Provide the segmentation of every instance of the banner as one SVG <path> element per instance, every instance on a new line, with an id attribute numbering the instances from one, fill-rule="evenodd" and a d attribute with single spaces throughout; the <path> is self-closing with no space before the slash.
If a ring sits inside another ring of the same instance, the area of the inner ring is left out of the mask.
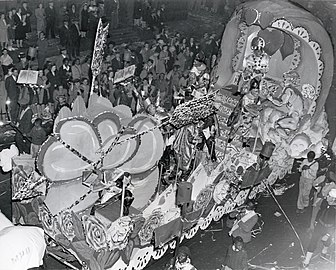
<path id="1" fill-rule="evenodd" d="M 104 48 L 106 41 L 109 27 L 109 23 L 104 27 L 101 19 L 100 19 L 98 24 L 95 41 L 94 47 L 93 56 L 91 64 L 91 68 L 93 76 L 98 76 L 101 70 L 101 65 L 103 60 L 104 52 Z"/>
<path id="2" fill-rule="evenodd" d="M 220 89 L 216 94 L 214 103 L 217 110 L 217 117 L 220 134 L 216 139 L 216 144 L 215 148 L 217 153 L 217 158 L 222 159 L 225 152 L 226 146 L 230 132 L 230 127 L 227 126 L 227 121 L 230 115 L 239 102 L 239 97 L 233 96 L 232 92 L 224 89 Z"/>

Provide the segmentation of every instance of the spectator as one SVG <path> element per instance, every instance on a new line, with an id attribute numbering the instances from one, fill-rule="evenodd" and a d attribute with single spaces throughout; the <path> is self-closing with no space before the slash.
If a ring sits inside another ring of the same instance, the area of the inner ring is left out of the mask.
<path id="1" fill-rule="evenodd" d="M 142 56 L 144 64 L 145 63 L 147 63 L 149 59 L 152 54 L 152 51 L 150 50 L 149 43 L 147 42 L 145 42 L 144 46 L 141 50 L 140 53 Z"/>
<path id="2" fill-rule="evenodd" d="M 5 48 L 7 48 L 8 42 L 8 27 L 9 27 L 6 20 L 5 15 L 4 13 L 0 13 L 0 45 L 2 49 Z"/>
<path id="3" fill-rule="evenodd" d="M 112 71 L 111 70 L 108 74 L 108 98 L 114 107 L 116 104 L 116 99 L 115 95 L 116 89 L 116 85 L 114 83 L 114 72 Z"/>
<path id="4" fill-rule="evenodd" d="M 82 77 L 89 79 L 91 79 L 91 66 L 90 68 L 91 60 L 91 56 L 86 56 L 83 63 L 82 62 L 81 67 Z"/>
<path id="5" fill-rule="evenodd" d="M 187 59 L 186 54 L 186 49 L 182 49 L 177 56 L 177 63 L 179 64 L 181 72 L 184 72 L 185 70 L 186 63 Z"/>
<path id="6" fill-rule="evenodd" d="M 86 106 L 88 105 L 88 101 L 89 97 L 90 87 L 88 78 L 83 78 L 80 86 L 80 91 L 81 95 L 84 100 Z"/>
<path id="7" fill-rule="evenodd" d="M 68 83 L 71 77 L 71 69 L 69 64 L 69 60 L 70 59 L 67 58 L 63 59 L 63 65 L 59 68 L 58 73 L 60 83 L 64 88 L 68 88 Z"/>
<path id="8" fill-rule="evenodd" d="M 29 9 L 28 4 L 26 1 L 23 1 L 22 4 L 22 16 L 24 16 L 25 20 L 25 31 L 26 37 L 28 40 L 28 36 L 31 31 L 31 23 L 30 18 L 32 14 L 31 10 Z"/>
<path id="9" fill-rule="evenodd" d="M 72 105 L 75 100 L 77 97 L 77 96 L 81 94 L 80 89 L 80 79 L 75 79 L 71 84 L 69 90 L 69 105 Z"/>
<path id="10" fill-rule="evenodd" d="M 48 6 L 45 11 L 46 17 L 46 36 L 49 40 L 49 34 L 50 32 L 50 36 L 53 40 L 55 37 L 55 33 L 56 17 L 56 13 L 54 8 L 54 4 L 53 2 L 49 2 Z"/>
<path id="11" fill-rule="evenodd" d="M 15 63 L 17 64 L 15 65 L 18 70 L 18 74 L 20 74 L 20 71 L 23 70 L 28 70 L 29 68 L 29 62 L 27 61 L 27 57 L 25 53 L 21 52 L 22 53 L 19 53 L 18 57 L 19 59 L 19 63 Z"/>
<path id="12" fill-rule="evenodd" d="M 244 248 L 244 243 L 242 238 L 238 236 L 233 240 L 233 245 L 230 245 L 227 251 L 224 266 L 223 264 L 221 270 L 247 270 L 248 268 L 248 264 L 247 259 L 248 259 L 246 250 Z"/>
<path id="13" fill-rule="evenodd" d="M 80 57 L 80 43 L 81 35 L 79 25 L 79 21 L 77 20 L 73 20 L 71 25 L 70 28 L 70 51 L 71 57 L 77 58 L 75 57 Z"/>
<path id="14" fill-rule="evenodd" d="M 134 17 L 133 15 L 134 22 L 134 26 L 139 27 L 141 26 L 142 7 L 142 5 L 141 0 L 136 0 L 134 4 Z"/>
<path id="15" fill-rule="evenodd" d="M 110 14 L 111 18 L 111 25 L 112 29 L 114 29 L 118 28 L 119 22 L 119 0 L 111 0 L 111 4 L 110 2 L 111 8 L 110 6 L 111 10 Z"/>
<path id="16" fill-rule="evenodd" d="M 70 9 L 68 13 L 70 23 L 72 21 L 78 21 L 79 19 L 79 15 L 77 11 L 76 5 L 74 4 L 72 4 Z"/>
<path id="17" fill-rule="evenodd" d="M 192 36 L 189 40 L 189 42 L 188 46 L 190 50 L 191 51 L 192 51 L 195 56 L 197 52 L 197 49 L 196 44 L 193 37 Z"/>
<path id="18" fill-rule="evenodd" d="M 23 92 L 20 99 L 19 98 L 19 102 L 21 109 L 21 110 L 20 114 L 18 118 L 18 129 L 21 131 L 16 133 L 15 141 L 20 153 L 25 153 L 30 154 L 30 143 L 27 139 L 27 135 L 31 131 L 32 127 L 32 121 L 33 113 L 31 109 L 28 104 L 29 104 L 29 98 L 28 89 L 24 88 L 23 87 Z"/>
<path id="19" fill-rule="evenodd" d="M 112 59 L 112 66 L 113 72 L 115 72 L 123 68 L 123 60 L 121 58 L 120 52 L 116 52 L 115 57 L 116 58 Z"/>
<path id="20" fill-rule="evenodd" d="M 37 47 L 38 53 L 37 57 L 38 61 L 38 67 L 39 69 L 43 69 L 47 57 L 48 49 L 48 42 L 45 37 L 45 34 L 42 30 L 39 35 L 39 39 L 37 41 Z"/>
<path id="21" fill-rule="evenodd" d="M 0 63 L 2 66 L 3 71 L 4 75 L 7 75 L 8 73 L 9 68 L 13 65 L 13 60 L 8 53 L 8 49 L 6 48 L 5 47 L 2 51 L 2 55 L 0 57 Z"/>
<path id="22" fill-rule="evenodd" d="M 39 3 L 38 8 L 35 9 L 36 24 L 37 36 L 40 37 L 40 33 L 46 31 L 46 25 L 45 21 L 46 17 L 45 9 L 43 8 L 43 4 L 41 3 Z"/>
<path id="23" fill-rule="evenodd" d="M 301 173 L 301 175 L 299 185 L 299 192 L 297 202 L 297 213 L 302 213 L 304 212 L 306 207 L 308 207 L 309 203 L 309 197 L 311 189 L 312 189 L 313 183 L 316 178 L 317 173 L 318 169 L 318 163 L 314 161 L 315 156 L 315 152 L 311 151 L 307 154 L 307 159 L 304 160 L 301 165 L 299 169 Z"/>
<path id="24" fill-rule="evenodd" d="M 17 11 L 17 13 L 15 9 L 13 9 L 13 16 L 15 27 L 15 36 L 16 44 L 18 48 L 22 48 L 23 46 L 23 41 L 26 37 L 26 31 L 25 27 L 26 25 L 25 18 L 22 13 L 22 9 L 19 7 Z"/>
<path id="25" fill-rule="evenodd" d="M 43 70 L 39 70 L 39 72 L 37 82 L 37 87 L 38 85 L 37 92 L 38 101 L 37 104 L 37 113 L 40 118 L 42 114 L 42 113 L 48 104 L 50 99 L 51 98 L 49 90 L 50 86 L 51 86 L 46 76 L 45 75 Z"/>
<path id="26" fill-rule="evenodd" d="M 336 188 L 332 188 L 329 192 L 325 197 L 321 205 L 320 211 L 318 212 L 316 220 L 316 224 L 314 228 L 313 234 L 309 244 L 305 258 L 303 262 L 303 266 L 306 270 L 312 258 L 314 252 L 318 245 L 321 239 L 322 244 L 322 248 L 321 255 L 323 258 L 327 258 L 328 251 L 332 243 L 332 239 L 335 233 L 335 229 L 336 197 Z"/>
<path id="27" fill-rule="evenodd" d="M 14 31 L 15 25 L 13 16 L 13 12 L 11 9 L 9 12 L 8 10 L 8 15 L 6 19 L 6 20 L 8 27 L 8 48 L 12 49 L 13 41 L 14 39 L 15 41 L 15 29 Z"/>
<path id="28" fill-rule="evenodd" d="M 251 241 L 251 232 L 258 220 L 258 216 L 256 212 L 254 211 L 255 207 L 254 203 L 250 201 L 249 201 L 246 206 L 244 211 L 235 222 L 230 232 L 229 233 L 230 236 L 236 237 L 240 236 L 244 242 L 245 243 L 247 243 Z"/>
<path id="29" fill-rule="evenodd" d="M 83 4 L 83 9 L 82 9 L 80 18 L 81 18 L 80 22 L 81 30 L 81 35 L 84 39 L 85 38 L 89 27 L 89 15 L 87 2 Z"/>
<path id="30" fill-rule="evenodd" d="M 158 74 L 162 73 L 166 74 L 166 68 L 169 58 L 168 46 L 166 45 L 165 44 L 162 48 L 162 51 L 160 51 L 158 60 L 156 68 L 156 73 Z"/>
<path id="31" fill-rule="evenodd" d="M 68 104 L 68 93 L 67 89 L 64 88 L 63 85 L 59 85 L 54 91 L 53 95 L 53 99 L 55 106 L 55 113 L 57 116 L 57 113 L 60 109 L 60 107 L 66 105 L 64 104 Z"/>
<path id="32" fill-rule="evenodd" d="M 66 4 L 64 4 L 61 9 L 60 9 L 58 13 L 59 17 L 59 23 L 60 23 L 59 27 L 60 29 L 63 25 L 64 21 L 70 22 L 69 16 L 69 12 Z"/>
<path id="33" fill-rule="evenodd" d="M 78 79 L 79 81 L 82 77 L 82 73 L 81 69 L 80 60 L 79 58 L 76 58 L 73 63 L 72 67 L 71 68 L 72 79 L 74 80 Z"/>
<path id="34" fill-rule="evenodd" d="M 69 24 L 68 20 L 64 20 L 63 22 L 63 26 L 60 28 L 59 32 L 60 40 L 60 44 L 61 46 L 66 48 L 68 55 L 69 60 L 71 60 L 72 55 L 71 48 L 71 39 L 72 41 L 71 33 L 69 28 Z"/>
<path id="35" fill-rule="evenodd" d="M 68 58 L 68 54 L 66 53 L 68 53 L 65 47 L 63 47 L 62 49 L 61 47 L 60 53 L 62 53 L 58 56 L 57 57 L 55 61 L 55 63 L 57 67 L 58 70 L 63 64 L 63 60 L 66 58 Z"/>
<path id="36" fill-rule="evenodd" d="M 34 125 L 30 132 L 26 135 L 31 138 L 31 145 L 30 152 L 33 158 L 36 158 L 39 151 L 43 142 L 47 139 L 47 135 L 46 132 L 42 126 L 42 120 L 41 118 L 37 118 L 34 122 Z"/>
<path id="37" fill-rule="evenodd" d="M 49 94 L 48 95 L 49 98 L 48 103 L 50 110 L 50 111 L 53 115 L 55 107 L 54 104 L 54 99 L 53 97 L 55 89 L 57 89 L 57 88 L 59 84 L 59 80 L 57 68 L 56 64 L 52 64 L 51 68 L 50 66 L 50 70 L 47 74 L 47 78 L 50 85 L 50 86 L 48 89 Z"/>

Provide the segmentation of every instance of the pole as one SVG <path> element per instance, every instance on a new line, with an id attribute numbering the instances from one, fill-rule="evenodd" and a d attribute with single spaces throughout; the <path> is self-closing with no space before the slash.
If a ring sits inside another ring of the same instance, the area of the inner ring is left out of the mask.
<path id="1" fill-rule="evenodd" d="M 96 79 L 96 76 L 94 75 L 92 75 L 92 80 L 90 93 L 89 98 L 92 96 L 94 88 L 94 83 Z"/>
<path id="2" fill-rule="evenodd" d="M 125 196 L 126 184 L 123 180 L 122 191 L 121 206 L 120 213 L 120 217 L 124 216 L 123 215 L 124 203 Z"/>
<path id="3" fill-rule="evenodd" d="M 257 117 L 259 118 L 257 132 L 254 142 L 254 144 L 252 154 L 254 154 L 256 147 L 259 133 L 260 125 L 261 122 L 260 115 Z"/>

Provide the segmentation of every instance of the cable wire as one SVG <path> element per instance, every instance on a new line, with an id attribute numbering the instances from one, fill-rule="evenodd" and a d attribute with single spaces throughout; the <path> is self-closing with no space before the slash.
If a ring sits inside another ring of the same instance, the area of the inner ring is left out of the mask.
<path id="1" fill-rule="evenodd" d="M 299 241 L 301 249 L 303 255 L 305 255 L 305 253 L 302 242 L 294 226 L 285 212 L 271 190 L 268 183 L 265 183 L 265 185 L 273 199 L 276 203 L 283 214 L 290 225 L 296 236 Z"/>

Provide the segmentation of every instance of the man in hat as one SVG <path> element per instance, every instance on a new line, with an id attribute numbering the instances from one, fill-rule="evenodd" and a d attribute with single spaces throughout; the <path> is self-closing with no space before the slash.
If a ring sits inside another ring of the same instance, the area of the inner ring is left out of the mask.
<path id="1" fill-rule="evenodd" d="M 20 52 L 18 56 L 19 60 L 19 64 L 18 62 L 15 66 L 17 67 L 18 73 L 19 74 L 21 70 L 27 70 L 29 66 L 29 64 L 27 60 L 26 54 L 24 52 Z"/>
<path id="2" fill-rule="evenodd" d="M 70 37 L 71 35 L 70 44 L 70 52 L 71 56 L 75 58 L 80 56 L 80 42 L 81 36 L 79 24 L 79 21 L 74 19 L 73 21 L 72 19 L 72 23 L 70 26 Z"/>
<path id="3" fill-rule="evenodd" d="M 307 153 L 307 159 L 304 159 L 299 169 L 301 173 L 301 175 L 299 183 L 299 192 L 297 202 L 297 213 L 302 213 L 306 210 L 304 209 L 309 206 L 309 198 L 310 192 L 313 186 L 313 183 L 317 176 L 318 166 L 318 162 L 314 161 L 315 157 L 315 152 L 311 151 Z"/>
<path id="4" fill-rule="evenodd" d="M 9 103 L 8 108 L 9 106 L 9 110 L 10 120 L 12 123 L 16 123 L 18 115 L 19 107 L 18 103 L 19 97 L 20 92 L 16 82 L 18 77 L 18 72 L 17 68 L 13 67 L 9 70 L 9 75 L 5 80 L 5 86 Z"/>
<path id="5" fill-rule="evenodd" d="M 61 69 L 59 68 L 63 65 L 63 61 L 65 58 L 69 59 L 68 56 L 68 52 L 66 48 L 64 47 L 63 46 L 60 50 L 60 55 L 57 56 L 55 60 L 55 63 L 57 67 L 57 69 Z"/>
<path id="6" fill-rule="evenodd" d="M 243 178 L 241 188 L 245 188 L 252 187 L 260 183 L 264 180 L 268 178 L 272 171 L 268 165 L 268 161 L 272 155 L 275 146 L 273 143 L 269 142 L 265 142 L 265 143 L 257 159 L 257 162 L 253 164 L 249 167 L 247 168 L 245 173 L 242 178 Z"/>
<path id="7" fill-rule="evenodd" d="M 255 211 L 255 205 L 253 202 L 249 201 L 246 205 L 245 209 L 239 214 L 230 232 L 229 231 L 229 235 L 234 237 L 238 237 L 238 236 L 242 238 L 244 243 L 247 243 L 251 241 L 252 235 L 252 230 L 258 221 L 258 216 L 256 212 Z"/>
<path id="8" fill-rule="evenodd" d="M 336 188 L 332 188 L 329 192 L 325 197 L 321 205 L 321 208 L 317 215 L 315 228 L 311 239 L 308 248 L 305 258 L 302 264 L 303 268 L 307 268 L 309 264 L 315 250 L 320 240 L 322 241 L 322 245 L 323 247 L 321 252 L 321 256 L 325 258 L 327 257 L 328 250 L 332 243 L 332 239 L 334 238 L 335 232 L 335 227 L 336 215 L 335 217 L 336 209 Z"/>
<path id="9" fill-rule="evenodd" d="M 68 20 L 64 20 L 63 23 L 62 27 L 60 27 L 59 34 L 60 38 L 60 42 L 61 46 L 66 48 L 68 53 L 69 53 L 69 60 L 71 60 L 71 46 L 70 46 L 72 41 L 71 41 L 73 37 L 71 36 L 70 27 L 69 29 L 69 24 Z"/>
<path id="10" fill-rule="evenodd" d="M 121 55 L 119 51 L 118 50 L 115 54 L 115 58 L 112 59 L 112 66 L 113 72 L 115 72 L 121 69 L 123 69 L 123 61 L 121 57 Z"/>
<path id="11" fill-rule="evenodd" d="M 167 267 L 168 270 L 198 270 L 192 265 L 191 260 L 191 253 L 189 248 L 185 246 L 181 246 L 177 251 L 177 255 L 170 261 Z M 175 262 L 174 264 L 174 260 L 175 258 Z"/>
<path id="12" fill-rule="evenodd" d="M 53 40 L 55 37 L 55 33 L 56 17 L 56 13 L 54 7 L 54 3 L 51 1 L 50 1 L 47 8 L 45 9 L 46 19 L 46 37 L 49 38 L 49 32 Z"/>

